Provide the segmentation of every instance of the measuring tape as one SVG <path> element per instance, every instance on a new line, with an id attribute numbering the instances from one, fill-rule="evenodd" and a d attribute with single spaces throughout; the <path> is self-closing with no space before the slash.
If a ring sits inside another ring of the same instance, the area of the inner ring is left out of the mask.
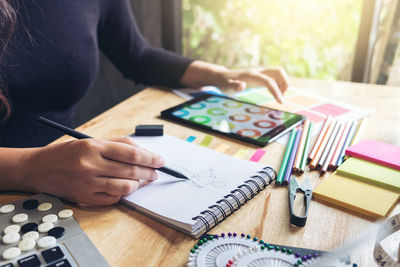
<path id="1" fill-rule="evenodd" d="M 400 262 L 395 260 L 383 249 L 380 242 L 392 234 L 400 230 L 400 214 L 398 214 L 385 221 L 383 225 L 379 228 L 374 251 L 374 258 L 378 266 L 387 267 L 400 267 Z M 400 258 L 400 254 L 398 257 Z M 400 239 L 399 242 L 400 245 Z"/>

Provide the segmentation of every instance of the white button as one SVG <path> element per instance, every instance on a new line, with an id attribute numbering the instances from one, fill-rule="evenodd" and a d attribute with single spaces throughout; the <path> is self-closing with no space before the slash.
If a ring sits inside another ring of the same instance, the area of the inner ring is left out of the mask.
<path id="1" fill-rule="evenodd" d="M 11 244 L 16 242 L 19 241 L 20 237 L 19 233 L 14 232 L 10 232 L 12 233 L 5 234 L 2 239 L 5 244 Z"/>
<path id="2" fill-rule="evenodd" d="M 39 233 L 36 231 L 32 231 L 25 233 L 22 237 L 22 239 L 31 239 L 35 240 L 39 238 Z"/>
<path id="3" fill-rule="evenodd" d="M 14 232 L 18 233 L 20 231 L 21 227 L 19 225 L 13 224 L 15 225 L 10 225 L 5 228 L 4 230 L 4 234 L 8 234 L 9 233 Z"/>
<path id="4" fill-rule="evenodd" d="M 3 252 L 2 256 L 5 260 L 9 260 L 19 256 L 21 254 L 21 250 L 18 248 L 16 247 L 12 247 L 7 249 Z"/>
<path id="5" fill-rule="evenodd" d="M 54 224 L 49 222 L 47 222 L 40 224 L 38 227 L 38 231 L 41 233 L 45 233 L 52 229 L 53 227 L 54 229 Z"/>
<path id="6" fill-rule="evenodd" d="M 40 238 L 37 243 L 40 248 L 45 248 L 53 246 L 56 244 L 56 238 L 52 236 L 46 236 L 41 238 Z"/>
<path id="7" fill-rule="evenodd" d="M 0 207 L 0 213 L 5 214 L 5 213 L 9 213 L 15 210 L 15 206 L 11 204 L 7 204 Z"/>
<path id="8" fill-rule="evenodd" d="M 27 238 L 29 239 L 25 239 L 21 240 L 18 246 L 19 247 L 21 251 L 26 251 L 30 250 L 34 248 L 36 244 L 35 240 L 33 239 Z"/>
<path id="9" fill-rule="evenodd" d="M 43 203 L 39 205 L 37 209 L 40 211 L 45 212 L 43 211 L 47 211 L 51 209 L 52 209 L 53 205 L 50 203 Z"/>
<path id="10" fill-rule="evenodd" d="M 26 221 L 27 219 L 28 221 L 28 215 L 24 213 L 19 213 L 21 214 L 17 214 L 12 217 L 12 221 L 15 223 L 21 223 Z"/>
<path id="11" fill-rule="evenodd" d="M 58 218 L 58 216 L 54 214 L 49 214 L 45 216 L 42 219 L 43 222 L 48 222 L 53 223 L 57 222 Z"/>
<path id="12" fill-rule="evenodd" d="M 65 219 L 63 218 L 68 218 L 72 216 L 73 215 L 73 211 L 70 209 L 65 209 L 61 211 L 58 214 L 59 217 Z"/>

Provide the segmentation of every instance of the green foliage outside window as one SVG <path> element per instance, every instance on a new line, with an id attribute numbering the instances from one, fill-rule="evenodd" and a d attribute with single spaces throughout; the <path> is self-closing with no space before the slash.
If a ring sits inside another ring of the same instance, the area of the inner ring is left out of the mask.
<path id="1" fill-rule="evenodd" d="M 265 66 L 283 66 L 291 76 L 325 79 L 336 79 L 343 73 L 343 68 L 351 62 L 360 22 L 362 0 L 183 0 L 183 54 L 192 58 L 200 59 L 234 68 Z"/>

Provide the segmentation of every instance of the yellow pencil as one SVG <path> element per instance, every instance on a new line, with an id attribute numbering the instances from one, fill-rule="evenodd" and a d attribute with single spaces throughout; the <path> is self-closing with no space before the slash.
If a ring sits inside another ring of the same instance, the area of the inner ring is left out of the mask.
<path id="1" fill-rule="evenodd" d="M 362 134 L 366 124 L 367 118 L 368 117 L 364 117 L 360 122 L 358 127 L 350 144 L 351 145 L 356 144 L 360 141 L 360 137 Z"/>

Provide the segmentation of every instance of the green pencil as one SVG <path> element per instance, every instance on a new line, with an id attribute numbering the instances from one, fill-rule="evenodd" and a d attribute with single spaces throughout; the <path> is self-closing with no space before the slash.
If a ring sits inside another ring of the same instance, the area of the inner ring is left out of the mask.
<path id="1" fill-rule="evenodd" d="M 309 153 L 310 144 L 310 140 L 312 132 L 312 122 L 310 122 L 307 133 L 307 135 L 304 147 L 303 155 L 300 166 L 299 170 L 300 174 L 303 174 L 305 169 L 305 166 L 307 162 L 308 153 Z"/>
<path id="2" fill-rule="evenodd" d="M 284 156 L 281 164 L 276 182 L 277 185 L 281 185 L 283 180 L 283 177 L 285 172 L 286 166 L 287 168 L 288 159 L 290 155 L 293 145 L 297 130 L 294 128 L 291 132 L 288 143 L 287 144 Z"/>

